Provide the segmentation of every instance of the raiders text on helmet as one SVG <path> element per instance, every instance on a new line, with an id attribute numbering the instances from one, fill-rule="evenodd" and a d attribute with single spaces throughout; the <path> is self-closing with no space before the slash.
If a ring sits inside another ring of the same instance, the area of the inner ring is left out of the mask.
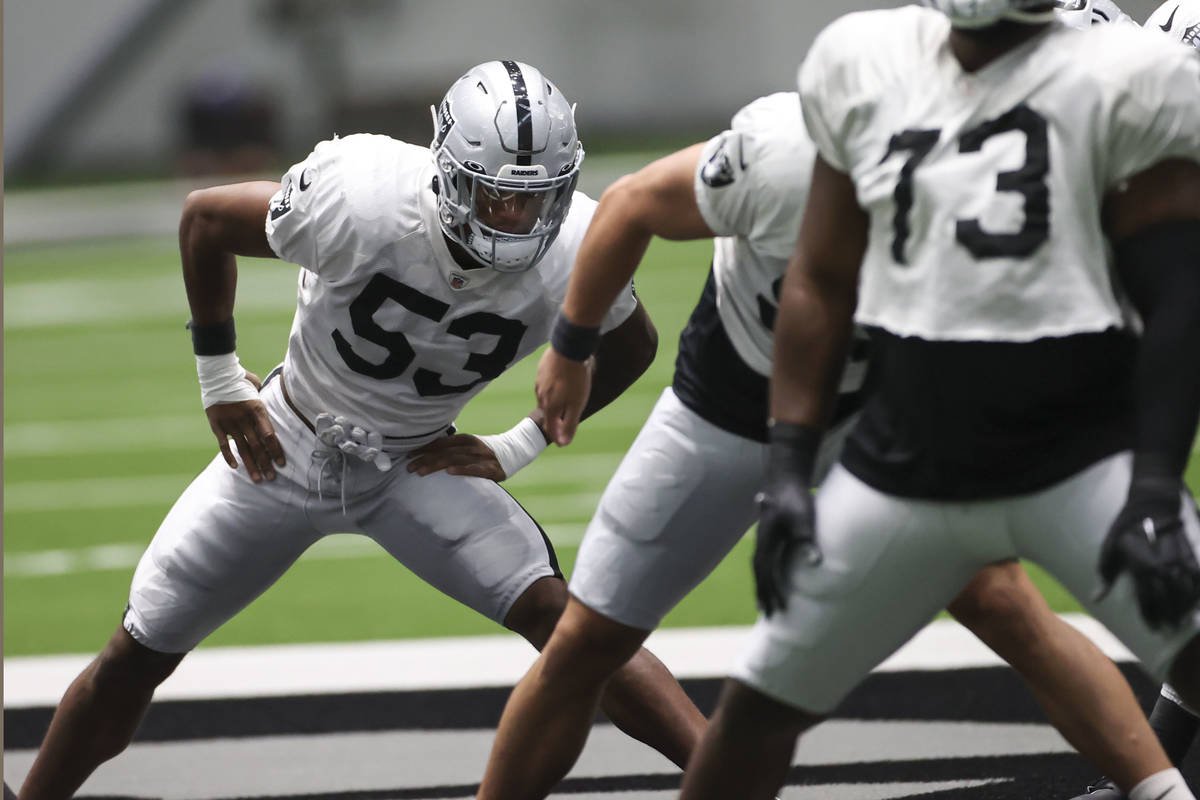
<path id="1" fill-rule="evenodd" d="M 1047 0 L 923 0 L 925 5 L 936 9 L 947 15 L 954 27 L 967 28 L 982 28 L 1004 20 L 1032 23 L 1051 21 L 1054 14 L 1053 4 Z"/>
<path id="2" fill-rule="evenodd" d="M 444 233 L 481 263 L 502 272 L 519 272 L 532 268 L 551 246 L 568 212 L 584 153 L 576 134 L 573 107 L 538 69 L 517 61 L 490 61 L 472 68 L 450 88 L 438 109 L 432 109 L 435 135 L 431 148 L 438 176 L 439 219 Z"/>

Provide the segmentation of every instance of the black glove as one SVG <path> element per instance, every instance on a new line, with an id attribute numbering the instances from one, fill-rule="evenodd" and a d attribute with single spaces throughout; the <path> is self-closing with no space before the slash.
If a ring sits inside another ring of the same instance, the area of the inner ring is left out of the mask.
<path id="1" fill-rule="evenodd" d="M 758 605 L 768 617 L 776 611 L 785 609 L 789 582 L 788 578 L 793 556 L 799 556 L 804 564 L 813 565 L 820 563 L 822 555 L 816 541 L 814 504 L 811 489 L 812 476 L 821 435 L 815 428 L 791 423 L 773 423 L 770 432 L 770 454 L 764 489 L 758 496 L 760 513 L 753 564 Z"/>
<path id="2" fill-rule="evenodd" d="M 1121 571 L 1128 570 L 1135 584 L 1137 598 L 1143 618 L 1153 630 L 1165 624 L 1175 627 L 1200 601 L 1200 570 L 1185 533 L 1180 513 L 1182 485 L 1178 478 L 1155 476 L 1134 479 L 1126 502 L 1109 530 L 1101 551 L 1099 569 L 1103 583 L 1095 599 L 1104 598 Z"/>

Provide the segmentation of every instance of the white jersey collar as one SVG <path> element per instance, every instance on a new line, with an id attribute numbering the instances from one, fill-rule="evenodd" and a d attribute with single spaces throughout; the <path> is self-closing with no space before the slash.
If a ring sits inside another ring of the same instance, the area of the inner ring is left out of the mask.
<path id="1" fill-rule="evenodd" d="M 431 186 L 435 172 L 432 162 L 422 171 L 420 178 L 420 210 L 425 229 L 438 269 L 451 289 L 457 291 L 477 288 L 493 282 L 500 274 L 494 270 L 484 267 L 468 270 L 460 266 L 451 253 L 448 246 L 438 218 L 437 198 Z"/>

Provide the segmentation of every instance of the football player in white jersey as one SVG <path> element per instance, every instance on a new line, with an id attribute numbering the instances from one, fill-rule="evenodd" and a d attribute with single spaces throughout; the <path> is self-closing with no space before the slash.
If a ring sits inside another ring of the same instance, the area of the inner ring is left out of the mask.
<path id="1" fill-rule="evenodd" d="M 1200 714 L 1182 699 L 1170 684 L 1164 684 L 1149 717 L 1149 723 L 1162 743 L 1166 753 L 1173 763 L 1179 764 L 1191 749 L 1200 731 Z M 1163 33 L 1175 40 L 1200 50 L 1200 0 L 1166 0 L 1146 21 L 1143 27 L 1149 30 Z M 1074 800 L 1120 800 L 1125 796 L 1111 779 L 1105 776 L 1088 786 L 1085 794 L 1077 796 Z"/>
<path id="2" fill-rule="evenodd" d="M 716 237 L 710 278 L 681 338 L 675 375 L 604 494 L 582 543 L 570 585 L 572 598 L 546 649 L 507 703 L 478 798 L 520 800 L 545 797 L 578 756 L 594 718 L 603 685 L 677 603 L 713 569 L 751 525 L 767 459 L 767 387 L 777 295 L 804 208 L 815 150 L 802 125 L 798 95 L 792 91 L 760 98 L 735 114 L 729 131 L 652 164 L 617 182 L 605 193 L 579 252 L 562 312 L 574 324 L 595 329 L 632 276 L 653 235 L 676 240 Z M 1072 741 L 1095 762 L 1124 772 L 1150 771 L 1163 757 L 1130 690 L 1112 663 L 1084 637 L 1053 614 L 1015 560 L 988 567 L 949 605 L 953 614 L 1020 670 Z M 549 429 L 564 444 L 570 441 L 589 390 L 582 352 L 573 360 L 552 348 L 540 363 L 536 392 Z M 862 401 L 866 341 L 852 349 L 840 386 L 834 426 L 821 445 L 823 463 L 833 461 Z M 1104 705 L 1085 701 L 1099 695 L 1109 698 Z"/>
<path id="3" fill-rule="evenodd" d="M 818 149 L 806 212 L 781 294 L 772 372 L 770 448 L 755 563 L 762 615 L 685 774 L 682 798 L 769 798 L 780 788 L 798 735 L 830 712 L 855 684 L 945 605 L 983 564 L 1022 555 L 1042 565 L 1130 648 L 1152 674 L 1166 678 L 1189 703 L 1200 697 L 1200 572 L 1193 549 L 1200 544 L 1200 518 L 1181 478 L 1200 412 L 1200 153 L 1199 61 L 1183 47 L 1165 45 L 1126 25 L 1073 30 L 1054 20 L 1052 3 L 1035 0 L 927 0 L 927 5 L 846 15 L 820 34 L 799 71 L 804 122 Z M 854 319 L 872 332 L 871 393 L 840 457 L 814 497 L 808 489 Z M 1120 783 L 1134 800 L 1193 797 L 1164 755 L 1153 773 Z"/>
<path id="4" fill-rule="evenodd" d="M 97 765 L 126 747 L 157 686 L 195 645 L 270 586 L 308 547 L 330 532 L 357 532 L 371 537 L 405 566 L 442 591 L 527 638 L 536 648 L 544 645 L 568 597 L 551 545 L 537 524 L 495 481 L 512 475 L 547 445 L 534 418 L 497 437 L 452 436 L 452 422 L 466 402 L 507 367 L 548 340 L 577 249 L 596 203 L 575 190 L 583 151 L 576 135 L 572 106 L 536 68 L 514 61 L 493 61 L 476 66 L 452 86 L 434 117 L 435 135 L 430 149 L 381 136 L 355 135 L 322 143 L 281 180 L 223 186 L 192 193 L 183 212 L 179 238 L 203 403 L 221 452 L 186 490 L 164 521 L 135 571 L 124 619 L 105 649 L 67 690 L 20 795 L 23 800 L 69 798 Z M 234 337 L 235 255 L 273 256 L 299 264 L 297 310 L 282 368 L 261 388 L 237 360 Z M 682 766 L 697 740 L 705 720 L 662 665 L 643 650 L 606 691 L 605 709 L 615 723 Z M 657 343 L 654 328 L 630 289 L 605 319 L 589 412 L 612 400 L 649 365 Z"/>

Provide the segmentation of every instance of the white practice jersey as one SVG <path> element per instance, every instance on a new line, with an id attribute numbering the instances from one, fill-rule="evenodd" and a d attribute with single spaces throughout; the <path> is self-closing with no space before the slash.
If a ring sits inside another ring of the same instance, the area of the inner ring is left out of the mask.
<path id="1" fill-rule="evenodd" d="M 781 92 L 755 100 L 734 115 L 730 129 L 709 140 L 701 155 L 694 182 L 697 204 L 706 222 L 717 236 L 714 240 L 713 266 L 717 287 L 717 304 L 722 323 L 740 357 L 759 373 L 770 374 L 772 345 L 771 321 L 778 301 L 779 285 L 794 247 L 808 194 L 815 148 L 803 128 L 798 94 Z"/>
<path id="2" fill-rule="evenodd" d="M 1147 20 L 1144 27 L 1149 30 L 1161 32 L 1200 51 L 1200 0 L 1166 0 Z"/>
<path id="3" fill-rule="evenodd" d="M 773 329 L 781 282 L 794 249 L 809 190 L 816 149 L 804 128 L 797 92 L 780 92 L 755 100 L 734 114 L 730 129 L 710 139 L 703 150 L 694 180 L 696 202 L 708 226 L 718 235 L 714 240 L 713 268 L 717 290 L 717 308 L 727 335 L 741 359 L 759 374 L 770 375 L 773 343 Z M 843 375 L 841 392 L 858 391 L 865 377 L 866 360 L 851 358 Z"/>
<path id="4" fill-rule="evenodd" d="M 1117 4 L 1111 0 L 1058 0 L 1056 4 L 1059 16 L 1065 24 L 1075 28 L 1086 28 L 1092 25 L 1111 23 L 1136 26 L 1137 22 L 1127 14 L 1123 12 Z"/>
<path id="5" fill-rule="evenodd" d="M 859 203 L 870 215 L 869 243 L 862 270 L 857 320 L 901 336 L 960 341 L 1026 341 L 1130 326 L 1132 317 L 1114 282 L 1111 251 L 1101 231 L 1098 211 L 1105 193 L 1138 172 L 1173 156 L 1200 161 L 1200 58 L 1132 26 L 1101 25 L 1080 32 L 1058 23 L 974 73 L 965 73 L 948 48 L 949 21 L 929 8 L 908 7 L 846 15 L 821 32 L 798 76 L 805 122 L 823 159 L 853 179 Z"/>
<path id="6" fill-rule="evenodd" d="M 451 256 L 438 223 L 432 180 L 434 172 L 428 149 L 382 136 L 361 134 L 319 143 L 309 157 L 289 170 L 271 203 L 266 228 L 269 244 L 280 258 L 300 265 L 297 309 L 283 368 L 288 391 L 299 410 L 311 419 L 323 411 L 345 416 L 354 423 L 416 446 L 445 430 L 471 398 L 507 368 L 545 343 L 566 289 L 575 254 L 597 204 L 579 192 L 554 244 L 533 270 L 510 275 L 487 269 L 463 269 Z M 631 291 L 624 291 L 609 313 L 601 330 L 611 330 L 627 318 L 637 303 Z"/>

